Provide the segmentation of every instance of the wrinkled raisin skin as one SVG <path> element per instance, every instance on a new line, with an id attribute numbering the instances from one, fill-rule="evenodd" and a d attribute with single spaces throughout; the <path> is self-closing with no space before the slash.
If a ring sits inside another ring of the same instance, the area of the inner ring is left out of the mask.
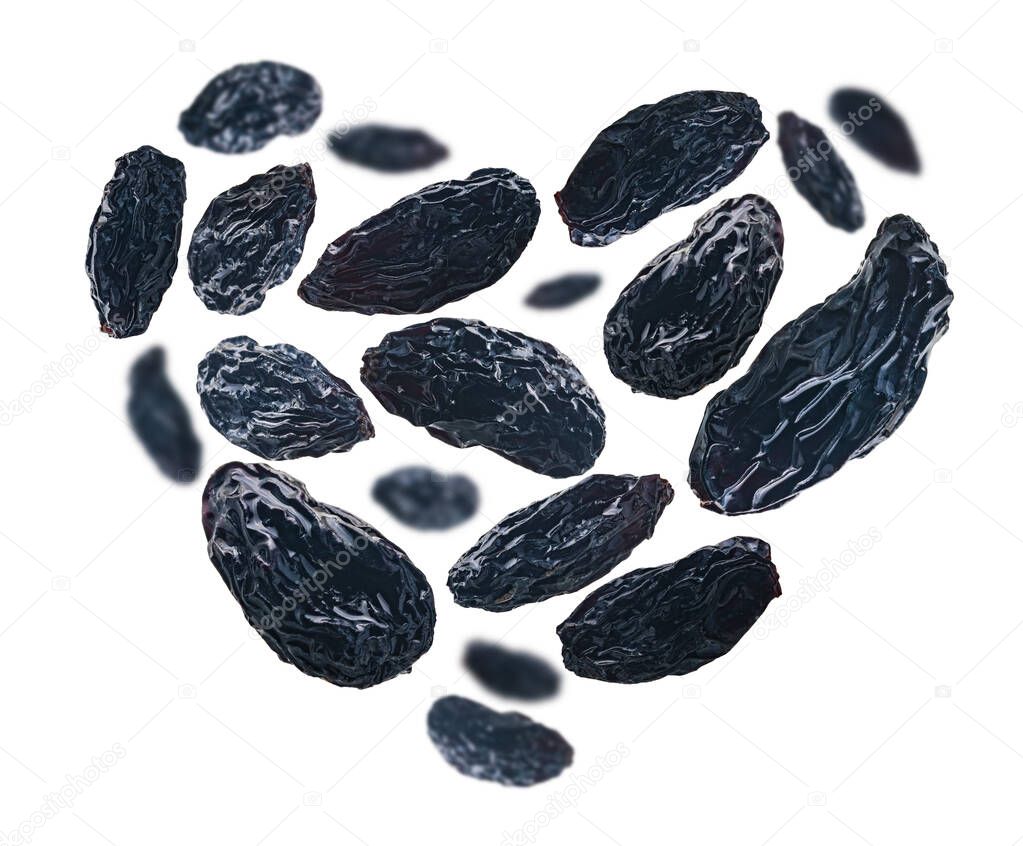
<path id="1" fill-rule="evenodd" d="M 370 124 L 346 128 L 344 132 L 332 132 L 327 139 L 330 149 L 341 159 L 385 173 L 401 173 L 429 167 L 447 158 L 448 149 L 422 130 Z"/>
<path id="2" fill-rule="evenodd" d="M 551 698 L 558 693 L 560 685 L 560 675 L 548 662 L 530 653 L 510 650 L 497 643 L 474 641 L 467 646 L 463 660 L 464 665 L 475 679 L 490 692 L 506 697 L 526 701 L 537 701 Z"/>
<path id="3" fill-rule="evenodd" d="M 600 284 L 600 276 L 592 273 L 571 273 L 549 280 L 536 286 L 525 299 L 525 304 L 538 309 L 557 309 L 571 306 L 589 296 L 597 290 Z"/>
<path id="4" fill-rule="evenodd" d="M 633 571 L 610 582 L 590 594 L 556 630 L 562 642 L 564 665 L 579 676 L 608 682 L 634 684 L 689 673 L 728 652 L 755 623 L 772 599 L 782 595 L 778 575 L 770 557 L 770 546 L 757 538 L 735 537 L 714 546 L 704 547 L 671 564 Z"/>
<path id="5" fill-rule="evenodd" d="M 469 477 L 459 474 L 443 474 L 425 466 L 410 466 L 397 469 L 378 478 L 371 489 L 375 501 L 387 510 L 389 514 L 403 524 L 422 530 L 443 530 L 455 527 L 472 518 L 478 509 L 479 493 L 475 484 Z"/>
<path id="6" fill-rule="evenodd" d="M 720 378 L 740 360 L 758 330 L 782 272 L 783 231 L 780 218 L 771 203 L 756 194 L 722 202 L 698 219 L 689 237 L 656 256 L 625 289 L 608 314 L 604 328 L 604 350 L 612 373 L 636 391 L 664 398 L 686 397 Z"/>
<path id="7" fill-rule="evenodd" d="M 922 169 L 915 143 L 903 118 L 880 96 L 870 91 L 854 88 L 844 88 L 835 91 L 829 102 L 829 111 L 832 118 L 843 127 L 843 132 L 863 150 L 891 168 L 916 175 Z"/>
<path id="8" fill-rule="evenodd" d="M 917 401 L 925 382 L 929 351 L 948 329 L 947 309 L 953 297 L 946 280 L 946 268 L 933 241 L 916 221 L 902 214 L 884 220 L 851 282 L 780 329 L 765 345 L 744 376 L 710 400 L 690 456 L 690 484 L 706 508 L 728 514 L 742 514 L 775 508 L 838 471 L 847 461 L 867 454 L 896 430 Z"/>

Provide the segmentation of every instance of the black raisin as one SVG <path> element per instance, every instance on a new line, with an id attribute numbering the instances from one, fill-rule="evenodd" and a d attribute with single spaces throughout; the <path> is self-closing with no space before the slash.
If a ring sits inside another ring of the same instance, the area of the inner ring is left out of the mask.
<path id="1" fill-rule="evenodd" d="M 915 143 L 903 118 L 880 96 L 870 91 L 854 88 L 842 88 L 834 92 L 830 98 L 829 109 L 832 118 L 841 125 L 842 132 L 862 149 L 883 163 L 894 169 L 915 174 L 920 172 L 921 164 Z"/>
<path id="2" fill-rule="evenodd" d="M 299 296 L 308 303 L 329 310 L 353 311 L 365 314 L 403 314 L 428 312 L 495 284 L 512 267 L 532 237 L 541 210 L 531 183 L 505 168 L 476 170 L 468 179 L 436 183 L 406 197 L 338 237 L 326 249 L 312 272 L 300 283 Z"/>
<path id="3" fill-rule="evenodd" d="M 671 96 L 657 103 L 637 107 L 600 132 L 575 167 L 562 190 L 555 197 L 573 243 L 585 246 L 603 246 L 642 227 L 658 216 L 677 207 L 698 203 L 735 179 L 742 172 L 769 137 L 756 100 L 742 93 L 711 91 L 691 91 Z"/>
<path id="4" fill-rule="evenodd" d="M 164 475 L 181 484 L 194 481 L 201 462 L 201 446 L 193 428 L 189 414 L 180 395 L 168 379 L 165 363 L 165 350 L 161 347 L 154 347 L 136 359 L 130 370 L 129 383 L 128 417 L 134 431 L 147 452 Z"/>
<path id="5" fill-rule="evenodd" d="M 332 132 L 327 139 L 330 149 L 342 159 L 382 172 L 399 173 L 428 167 L 446 158 L 448 154 L 447 148 L 422 130 L 387 126 L 376 124 L 365 124 L 347 128 L 343 131 Z"/>
<path id="6" fill-rule="evenodd" d="M 372 497 L 392 516 L 404 524 L 418 529 L 429 530 L 450 529 L 472 518 L 478 507 L 479 493 L 475 484 L 469 477 L 459 474 L 446 475 L 424 466 L 410 466 L 397 469 L 377 479 L 372 488 Z"/>
<path id="7" fill-rule="evenodd" d="M 428 430 L 434 438 L 459 448 L 480 445 L 528 469 L 558 478 L 581 474 L 592 467 L 605 442 L 604 412 L 597 398 L 575 365 L 552 345 L 516 332 L 494 327 L 480 321 L 451 318 L 439 318 L 385 335 L 379 346 L 365 351 L 361 379 L 386 410 Z"/>
<path id="8" fill-rule="evenodd" d="M 180 115 L 179 128 L 189 143 L 223 153 L 239 153 L 259 150 L 278 135 L 298 135 L 310 129 L 321 113 L 322 101 L 321 89 L 314 78 L 300 69 L 278 62 L 263 61 L 236 65 L 216 75 L 202 90 L 191 105 Z"/>
<path id="9" fill-rule="evenodd" d="M 303 672 L 341 686 L 366 688 L 406 672 L 432 645 L 435 617 L 433 594 L 425 577 L 400 549 L 355 515 L 313 499 L 301 482 L 266 465 L 234 463 L 224 465 L 211 476 L 203 495 L 202 519 L 211 560 L 250 623 L 280 658 Z"/>
<path id="10" fill-rule="evenodd" d="M 458 605 L 502 611 L 576 591 L 607 574 L 643 541 L 651 537 L 662 513 L 675 494 L 670 484 L 659 476 L 604 475 L 595 474 L 570 488 L 511 513 L 479 539 L 473 547 L 460 557 L 449 573 L 448 584 Z"/>
<path id="11" fill-rule="evenodd" d="M 316 198 L 311 168 L 304 163 L 292 166 L 279 165 L 220 194 L 212 201 L 194 230 L 188 252 L 188 268 L 195 292 L 210 310 L 241 316 L 260 307 L 268 291 L 286 281 L 301 258 L 307 231 L 313 220 Z"/>
<path id="12" fill-rule="evenodd" d="M 362 401 L 345 381 L 332 374 L 313 356 L 288 344 L 261 346 L 246 335 L 223 340 L 199 363 L 197 385 L 202 407 L 212 426 L 231 442 L 266 459 L 288 459 L 304 456 L 321 456 L 331 452 L 346 452 L 356 444 L 374 436 L 374 429 Z"/>
<path id="13" fill-rule="evenodd" d="M 517 712 L 497 712 L 466 698 L 455 696 L 445 696 L 435 701 L 429 711 L 427 721 L 429 737 L 444 759 L 462 774 L 484 780 L 515 786 L 529 786 L 554 778 L 573 762 L 573 749 L 560 733 L 540 724 Z"/>
<path id="14" fill-rule="evenodd" d="M 864 211 L 859 191 L 851 172 L 820 127 L 790 112 L 779 114 L 779 143 L 788 175 L 796 189 L 829 224 L 851 232 L 860 228 L 864 222 Z"/>
<path id="15" fill-rule="evenodd" d="M 759 328 L 782 271 L 783 232 L 780 219 L 772 204 L 756 194 L 725 201 L 698 219 L 689 237 L 656 256 L 625 289 L 607 316 L 604 328 L 604 347 L 611 372 L 635 391 L 673 399 L 690 394 L 720 378 L 740 360 Z"/>
<path id="16" fill-rule="evenodd" d="M 538 309 L 555 309 L 571 306 L 594 293 L 600 285 L 600 275 L 592 273 L 570 273 L 538 284 L 525 299 L 525 304 Z"/>
<path id="17" fill-rule="evenodd" d="M 947 310 L 953 298 L 946 281 L 946 268 L 933 241 L 916 221 L 903 214 L 884 220 L 851 282 L 780 329 L 765 345 L 744 376 L 710 400 L 690 456 L 690 484 L 706 508 L 731 515 L 775 508 L 814 484 L 830 477 L 848 460 L 865 455 L 894 432 L 917 401 L 926 379 L 929 351 L 948 328 Z"/>
<path id="18" fill-rule="evenodd" d="M 167 156 L 151 146 L 143 146 L 118 158 L 113 177 L 105 186 L 102 200 L 91 225 L 85 269 L 91 281 L 92 298 L 99 314 L 101 331 L 115 338 L 124 338 L 145 332 L 173 278 L 181 236 L 181 222 L 186 195 L 184 165 L 178 160 Z"/>
<path id="19" fill-rule="evenodd" d="M 565 667 L 578 675 L 603 681 L 630 684 L 655 680 L 670 675 L 684 675 L 727 653 L 756 622 L 773 598 L 782 595 L 778 575 L 770 557 L 770 546 L 760 539 L 735 536 L 714 546 L 706 546 L 671 564 L 633 571 L 610 582 L 590 594 L 556 630 L 562 642 Z"/>
<path id="20" fill-rule="evenodd" d="M 473 641 L 466 648 L 463 663 L 475 679 L 489 691 L 498 695 L 526 701 L 536 701 L 550 698 L 557 694 L 560 684 L 560 675 L 547 661 L 530 653 L 509 650 L 499 644 Z"/>

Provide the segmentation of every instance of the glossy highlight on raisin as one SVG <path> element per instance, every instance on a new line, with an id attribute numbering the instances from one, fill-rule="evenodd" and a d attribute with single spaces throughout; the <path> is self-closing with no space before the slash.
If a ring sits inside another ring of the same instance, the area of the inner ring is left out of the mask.
<path id="1" fill-rule="evenodd" d="M 425 466 L 410 466 L 397 469 L 378 478 L 372 488 L 373 499 L 388 511 L 390 515 L 405 525 L 422 530 L 445 530 L 459 525 L 474 517 L 479 501 L 479 489 L 468 476 L 456 473 L 444 474 Z"/>
<path id="2" fill-rule="evenodd" d="M 464 666 L 477 681 L 490 692 L 504 697 L 526 701 L 537 701 L 551 698 L 557 694 L 560 686 L 560 675 L 547 661 L 531 653 L 507 649 L 498 643 L 472 641 L 466 648 L 463 659 Z"/>
<path id="3" fill-rule="evenodd" d="M 342 131 L 331 132 L 327 140 L 329 148 L 341 159 L 385 173 L 401 173 L 429 167 L 447 158 L 448 152 L 447 148 L 424 131 L 419 129 L 386 126 L 378 124 L 365 124 L 347 127 Z"/>

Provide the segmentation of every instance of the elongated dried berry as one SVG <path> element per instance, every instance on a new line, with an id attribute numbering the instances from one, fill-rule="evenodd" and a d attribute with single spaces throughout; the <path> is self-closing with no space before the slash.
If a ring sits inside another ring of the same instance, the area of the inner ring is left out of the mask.
<path id="1" fill-rule="evenodd" d="M 612 581 L 590 594 L 556 630 L 562 642 L 565 667 L 578 675 L 603 681 L 630 684 L 655 680 L 670 675 L 684 675 L 727 653 L 756 622 L 773 598 L 782 595 L 778 575 L 770 557 L 770 546 L 760 539 L 735 536 L 716 545 L 704 547 L 673 563 L 634 571 Z"/>
<path id="2" fill-rule="evenodd" d="M 571 306 L 595 292 L 600 284 L 600 275 L 591 273 L 572 273 L 555 278 L 537 285 L 525 300 L 526 304 L 538 309 L 555 309 Z"/>
<path id="3" fill-rule="evenodd" d="M 437 530 L 452 528 L 470 519 L 476 513 L 480 495 L 475 484 L 469 477 L 459 474 L 446 475 L 424 466 L 410 466 L 397 469 L 377 479 L 372 489 L 373 498 L 400 522 L 418 529 Z"/>
<path id="4" fill-rule="evenodd" d="M 651 537 L 662 513 L 675 494 L 669 482 L 657 475 L 643 476 L 594 474 L 570 488 L 511 513 L 480 538 L 472 548 L 460 557 L 449 573 L 448 584 L 458 605 L 503 611 L 576 591 L 607 574 L 643 541 Z"/>
<path id="5" fill-rule="evenodd" d="M 759 328 L 782 271 L 783 232 L 780 218 L 772 205 L 759 195 L 749 195 L 725 201 L 699 218 L 689 237 L 656 256 L 625 289 L 607 316 L 604 328 L 604 347 L 611 372 L 635 391 L 672 399 L 693 393 L 721 377 L 740 360 Z"/>
<path id="6" fill-rule="evenodd" d="M 330 149 L 342 159 L 382 172 L 399 173 L 428 167 L 446 158 L 448 154 L 447 148 L 422 130 L 387 126 L 376 124 L 364 124 L 346 128 L 343 132 L 332 132 L 327 138 Z"/>
<path id="7" fill-rule="evenodd" d="M 946 281 L 946 267 L 924 229 L 907 215 L 897 215 L 884 220 L 851 282 L 783 327 L 765 345 L 746 374 L 709 402 L 690 457 L 690 484 L 706 508 L 728 514 L 755 512 L 777 507 L 809 487 L 835 474 L 847 460 L 864 456 L 896 430 L 917 401 L 926 379 L 929 351 L 948 328 L 947 310 L 953 298 Z"/>
<path id="8" fill-rule="evenodd" d="M 516 712 L 499 713 L 471 700 L 456 696 L 445 696 L 435 701 L 428 712 L 427 725 L 430 739 L 447 762 L 464 775 L 512 786 L 529 786 L 554 778 L 573 762 L 573 749 L 559 733 Z"/>
<path id="9" fill-rule="evenodd" d="M 321 456 L 331 452 L 346 452 L 359 442 L 373 437 L 374 429 L 362 401 L 345 381 L 332 374 L 313 356 L 288 344 L 261 346 L 246 335 L 223 340 L 206 355 L 199 365 L 197 387 L 202 407 L 212 426 L 231 442 L 266 459 L 289 459 L 304 456 Z"/>
<path id="10" fill-rule="evenodd" d="M 453 180 L 429 185 L 346 232 L 329 245 L 299 289 L 300 298 L 315 306 L 329 310 L 398 314 L 425 313 L 495 284 L 511 268 L 531 239 L 540 214 L 540 205 L 530 182 L 509 170 L 491 168 L 473 172 L 467 180 Z"/>
<path id="11" fill-rule="evenodd" d="M 843 133 L 865 151 L 883 163 L 897 170 L 912 173 L 920 173 L 921 165 L 915 143 L 903 118 L 880 96 L 870 91 L 854 88 L 842 88 L 834 92 L 830 98 L 829 109 L 832 118 L 841 125 Z"/>
<path id="12" fill-rule="evenodd" d="M 560 686 L 560 678 L 557 672 L 547 661 L 530 653 L 510 650 L 496 643 L 473 641 L 466 648 L 463 663 L 475 679 L 489 691 L 502 696 L 529 701 L 543 700 L 555 696 Z"/>
<path id="13" fill-rule="evenodd" d="M 757 101 L 746 94 L 715 91 L 690 91 L 636 108 L 600 132 L 572 171 L 564 188 L 555 196 L 572 241 L 583 246 L 603 246 L 642 227 L 658 216 L 677 207 L 698 203 L 732 181 L 742 172 L 769 137 Z"/>
<path id="14" fill-rule="evenodd" d="M 154 347 L 136 359 L 130 370 L 129 385 L 128 417 L 132 428 L 147 452 L 164 475 L 180 483 L 187 483 L 194 480 L 200 465 L 201 447 L 194 431 L 190 417 L 181 397 L 167 377 L 163 347 Z"/>
<path id="15" fill-rule="evenodd" d="M 316 198 L 311 168 L 304 163 L 291 166 L 279 165 L 220 194 L 210 204 L 193 233 L 188 253 L 188 268 L 195 292 L 210 310 L 241 316 L 260 307 L 268 291 L 286 281 L 301 258 L 307 231 L 313 220 Z"/>
<path id="16" fill-rule="evenodd" d="M 428 430 L 429 435 L 457 448 L 480 445 L 528 469 L 558 478 L 580 474 L 592 467 L 605 442 L 604 412 L 597 398 L 575 365 L 552 345 L 516 332 L 494 327 L 480 321 L 451 318 L 439 318 L 385 335 L 379 346 L 365 351 L 361 379 L 386 410 Z"/>
<path id="17" fill-rule="evenodd" d="M 406 672 L 432 645 L 435 617 L 433 594 L 426 578 L 400 549 L 355 515 L 313 499 L 301 482 L 266 465 L 234 463 L 225 464 L 211 476 L 203 495 L 202 519 L 211 560 L 250 623 L 280 658 L 303 672 L 340 686 L 366 688 Z"/>
<path id="18" fill-rule="evenodd" d="M 322 106 L 321 89 L 314 78 L 300 69 L 278 62 L 263 61 L 236 65 L 215 76 L 202 90 L 191 105 L 180 115 L 179 128 L 189 143 L 223 153 L 239 153 L 259 150 L 278 135 L 298 135 L 310 129 L 320 114 Z"/>
<path id="19" fill-rule="evenodd" d="M 114 175 L 105 187 L 102 200 L 91 225 L 85 268 L 91 282 L 91 295 L 99 315 L 101 331 L 115 338 L 125 338 L 145 332 L 173 278 L 181 236 L 181 223 L 185 198 L 185 172 L 183 164 L 150 146 L 143 146 L 117 159 Z"/>
<path id="20" fill-rule="evenodd" d="M 778 141 L 789 178 L 796 189 L 829 224 L 851 232 L 861 227 L 864 222 L 864 211 L 858 188 L 851 172 L 821 129 L 791 112 L 779 114 L 779 132 Z"/>

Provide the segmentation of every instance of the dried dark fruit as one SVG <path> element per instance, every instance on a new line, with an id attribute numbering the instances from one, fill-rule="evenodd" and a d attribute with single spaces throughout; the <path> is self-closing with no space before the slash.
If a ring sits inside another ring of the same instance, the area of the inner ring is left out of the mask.
<path id="1" fill-rule="evenodd" d="M 512 786 L 529 786 L 554 778 L 573 762 L 573 750 L 561 734 L 516 712 L 497 712 L 466 698 L 455 696 L 445 696 L 435 701 L 428 712 L 427 725 L 430 739 L 447 762 L 464 775 Z"/>
<path id="2" fill-rule="evenodd" d="M 689 237 L 656 256 L 624 290 L 606 318 L 604 329 L 604 347 L 611 372 L 637 391 L 669 399 L 692 394 L 721 377 L 740 360 L 759 328 L 782 271 L 783 232 L 780 219 L 772 204 L 756 194 L 724 201 L 698 219 Z"/>
<path id="3" fill-rule="evenodd" d="M 201 448 L 182 398 L 168 379 L 165 364 L 165 353 L 163 347 L 154 347 L 136 359 L 131 368 L 129 378 L 128 418 L 135 433 L 145 449 L 164 475 L 181 484 L 193 481 L 200 466 Z"/>
<path id="4" fill-rule="evenodd" d="M 555 197 L 573 243 L 585 246 L 604 246 L 642 227 L 658 216 L 677 207 L 698 203 L 738 177 L 769 137 L 756 100 L 742 93 L 711 91 L 690 91 L 636 108 L 600 132 L 572 171 L 564 188 Z"/>
<path id="5" fill-rule="evenodd" d="M 789 178 L 796 189 L 829 224 L 851 232 L 861 227 L 864 222 L 864 211 L 859 191 L 851 172 L 820 127 L 790 112 L 784 112 L 778 116 L 779 128 L 778 141 Z"/>
<path id="6" fill-rule="evenodd" d="M 560 686 L 560 678 L 556 670 L 545 660 L 529 653 L 509 650 L 496 643 L 474 641 L 467 646 L 464 658 L 464 665 L 478 682 L 491 692 L 502 696 L 529 701 L 535 701 L 554 697 Z"/>
<path id="7" fill-rule="evenodd" d="M 410 466 L 397 469 L 377 479 L 372 490 L 373 498 L 400 522 L 418 529 L 429 530 L 449 529 L 471 519 L 478 507 L 479 493 L 475 484 L 469 477 L 459 474 L 446 475 L 424 466 Z"/>
<path id="8" fill-rule="evenodd" d="M 315 267 L 300 285 L 299 296 L 309 304 L 329 310 L 353 311 L 365 314 L 404 314 L 428 312 L 495 284 L 510 269 L 531 239 L 540 214 L 540 205 L 530 182 L 509 170 L 491 168 L 476 171 L 466 180 L 453 180 L 430 185 L 404 198 L 345 233 L 328 246 Z"/>
<path id="9" fill-rule="evenodd" d="M 607 574 L 643 541 L 651 537 L 662 513 L 675 494 L 669 482 L 657 475 L 643 476 L 594 474 L 568 489 L 509 514 L 475 543 L 452 567 L 447 583 L 459 605 L 503 612 L 528 603 L 542 601 L 558 595 L 574 592 Z"/>
<path id="10" fill-rule="evenodd" d="M 304 163 L 292 166 L 279 165 L 220 194 L 212 201 L 194 230 L 188 252 L 188 268 L 195 292 L 210 310 L 241 316 L 260 307 L 268 291 L 286 281 L 301 258 L 307 231 L 313 220 L 316 197 L 311 167 Z"/>
<path id="11" fill-rule="evenodd" d="M 280 658 L 305 673 L 341 686 L 367 688 L 407 671 L 432 645 L 435 617 L 433 593 L 424 575 L 414 566 L 405 553 L 356 516 L 313 499 L 301 482 L 264 464 L 232 463 L 221 466 L 210 478 L 203 495 L 202 518 L 211 560 L 252 626 Z"/>
<path id="12" fill-rule="evenodd" d="M 99 314 L 101 331 L 115 338 L 124 338 L 144 333 L 172 280 L 177 264 L 185 192 L 185 170 L 182 163 L 150 146 L 143 146 L 118 158 L 113 177 L 105 186 L 102 200 L 91 225 L 85 269 L 91 281 L 92 298 Z"/>
<path id="13" fill-rule="evenodd" d="M 883 221 L 860 267 L 850 282 L 779 330 L 765 345 L 746 374 L 709 402 L 690 457 L 690 484 L 706 508 L 728 514 L 756 512 L 777 507 L 814 484 L 830 477 L 848 460 L 865 455 L 894 432 L 917 401 L 926 379 L 929 351 L 948 328 L 947 310 L 952 300 L 944 263 L 924 229 L 907 215 L 897 215 Z"/>
<path id="14" fill-rule="evenodd" d="M 322 106 L 322 92 L 315 79 L 303 70 L 284 64 L 270 61 L 236 65 L 215 76 L 202 90 L 191 105 L 180 115 L 179 128 L 189 143 L 223 153 L 239 153 L 259 150 L 278 135 L 298 135 L 310 129 L 320 114 Z"/>
<path id="15" fill-rule="evenodd" d="M 223 340 L 199 363 L 197 387 L 202 407 L 211 425 L 232 443 L 267 459 L 287 459 L 348 451 L 356 444 L 374 436 L 374 429 L 362 401 L 345 381 L 332 374 L 313 356 L 288 344 L 261 346 L 246 335 Z"/>
<path id="16" fill-rule="evenodd" d="M 525 300 L 526 304 L 538 309 L 554 309 L 568 307 L 591 295 L 600 286 L 600 275 L 591 273 L 571 273 L 550 280 L 537 285 Z"/>
<path id="17" fill-rule="evenodd" d="M 834 91 L 829 102 L 829 111 L 832 118 L 842 126 L 842 132 L 865 151 L 890 167 L 905 172 L 920 173 L 921 165 L 915 143 L 903 118 L 880 96 L 870 91 L 854 88 L 845 88 Z"/>
<path id="18" fill-rule="evenodd" d="M 578 675 L 603 681 L 630 684 L 655 680 L 670 675 L 684 675 L 727 653 L 755 623 L 771 601 L 782 593 L 768 543 L 752 537 L 734 537 L 716 545 L 704 547 L 673 563 L 634 571 L 612 581 L 590 594 L 556 630 L 562 642 L 565 667 Z"/>
<path id="19" fill-rule="evenodd" d="M 426 429 L 435 438 L 458 448 L 480 445 L 528 469 L 558 478 L 580 474 L 592 467 L 605 442 L 604 412 L 597 398 L 575 365 L 552 345 L 516 332 L 494 327 L 480 321 L 451 318 L 439 318 L 385 335 L 379 346 L 365 351 L 361 379 L 386 410 Z"/>
<path id="20" fill-rule="evenodd" d="M 422 130 L 387 126 L 376 124 L 365 124 L 347 128 L 343 131 L 332 132 L 327 139 L 330 149 L 342 159 L 383 172 L 399 173 L 428 167 L 446 158 L 448 154 L 447 148 Z"/>

